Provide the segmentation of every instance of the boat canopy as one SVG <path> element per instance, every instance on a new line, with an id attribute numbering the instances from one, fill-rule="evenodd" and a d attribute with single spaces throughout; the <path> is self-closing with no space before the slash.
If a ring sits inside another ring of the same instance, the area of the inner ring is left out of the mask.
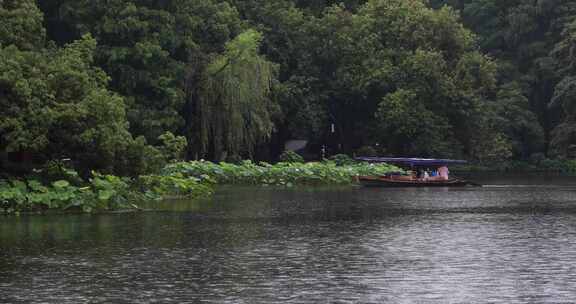
<path id="1" fill-rule="evenodd" d="M 464 160 L 438 159 L 416 158 L 398 158 L 376 157 L 357 157 L 356 160 L 365 161 L 373 163 L 385 163 L 405 165 L 411 166 L 426 167 L 426 166 L 435 167 L 450 165 L 466 164 L 468 162 Z"/>

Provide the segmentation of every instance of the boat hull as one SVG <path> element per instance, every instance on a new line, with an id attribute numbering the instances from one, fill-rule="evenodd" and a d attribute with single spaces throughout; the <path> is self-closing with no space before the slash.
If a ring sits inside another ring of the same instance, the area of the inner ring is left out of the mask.
<path id="1" fill-rule="evenodd" d="M 393 179 L 386 177 L 380 177 L 362 176 L 357 179 L 361 185 L 368 187 L 461 187 L 475 184 L 468 181 L 459 179 L 439 180 L 428 181 L 412 180 L 401 180 Z"/>

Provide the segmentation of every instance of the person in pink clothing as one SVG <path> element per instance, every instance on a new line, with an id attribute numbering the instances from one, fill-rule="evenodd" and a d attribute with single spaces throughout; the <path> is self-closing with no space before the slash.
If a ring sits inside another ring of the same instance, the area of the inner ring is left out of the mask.
<path id="1" fill-rule="evenodd" d="M 443 166 L 438 168 L 438 172 L 441 180 L 448 180 L 449 178 L 449 171 L 447 167 L 445 166 Z"/>

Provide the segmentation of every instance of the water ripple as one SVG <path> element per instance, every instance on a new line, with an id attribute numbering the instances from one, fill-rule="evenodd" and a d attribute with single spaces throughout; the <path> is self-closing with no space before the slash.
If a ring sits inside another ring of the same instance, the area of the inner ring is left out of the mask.
<path id="1" fill-rule="evenodd" d="M 0 303 L 348 303 L 573 303 L 576 295 L 576 197 L 574 192 L 557 190 L 551 187 L 461 190 L 425 189 L 415 190 L 351 189 L 318 190 L 230 189 L 218 193 L 215 200 L 192 206 L 189 211 L 161 212 L 126 215 L 24 217 L 0 221 Z"/>

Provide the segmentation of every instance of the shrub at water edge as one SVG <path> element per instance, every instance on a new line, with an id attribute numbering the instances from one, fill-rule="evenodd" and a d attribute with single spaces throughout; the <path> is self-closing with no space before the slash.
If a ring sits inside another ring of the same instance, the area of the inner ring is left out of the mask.
<path id="1" fill-rule="evenodd" d="M 86 212 L 120 210 L 131 209 L 139 209 L 138 203 L 147 200 L 158 200 L 168 197 L 195 197 L 208 195 L 212 193 L 212 189 L 208 181 L 193 177 L 185 177 L 180 174 L 164 175 L 154 175 L 142 176 L 135 180 L 130 178 L 105 175 L 93 172 L 93 176 L 86 182 L 79 186 L 73 184 L 66 180 L 57 180 L 47 185 L 36 179 L 32 179 L 24 181 L 20 180 L 0 181 L 0 212 L 9 214 L 32 211 L 42 212 L 48 210 L 73 210 Z"/>
<path id="2" fill-rule="evenodd" d="M 333 161 L 302 163 L 278 163 L 274 165 L 263 162 L 256 164 L 250 161 L 244 161 L 240 164 L 221 163 L 217 164 L 205 161 L 193 161 L 173 163 L 165 167 L 163 174 L 167 175 L 179 173 L 186 177 L 209 178 L 219 184 L 252 185 L 283 185 L 310 184 L 314 185 L 321 184 L 349 184 L 353 182 L 355 176 L 362 175 L 382 175 L 391 171 L 402 171 L 396 167 L 385 164 L 373 164 L 361 163 L 345 166 L 339 166 Z"/>

